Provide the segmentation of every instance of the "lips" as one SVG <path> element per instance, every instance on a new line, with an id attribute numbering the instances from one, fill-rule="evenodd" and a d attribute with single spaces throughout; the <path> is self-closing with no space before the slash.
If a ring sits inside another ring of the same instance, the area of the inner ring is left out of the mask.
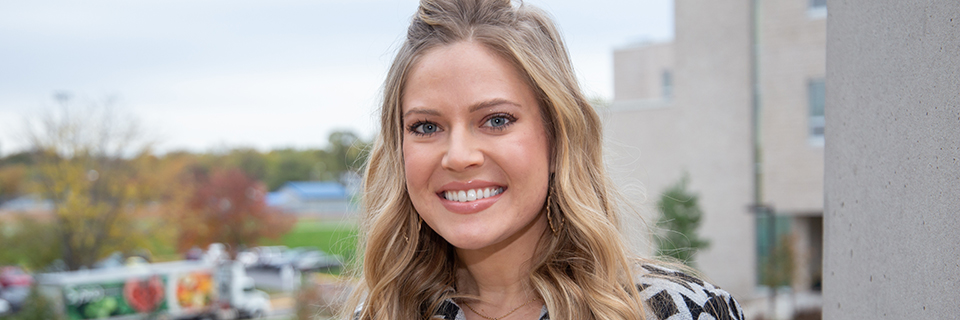
<path id="1" fill-rule="evenodd" d="M 491 197 L 502 193 L 504 189 L 503 187 L 489 187 L 487 188 L 482 188 L 463 190 L 450 190 L 442 192 L 441 195 L 446 200 L 461 202 L 469 202 Z"/>
<path id="2" fill-rule="evenodd" d="M 443 186 L 437 193 L 441 203 L 447 210 L 454 213 L 465 214 L 477 213 L 488 208 L 500 199 L 502 194 L 507 190 L 507 187 L 491 182 L 479 180 L 473 180 L 465 182 L 452 182 Z"/>

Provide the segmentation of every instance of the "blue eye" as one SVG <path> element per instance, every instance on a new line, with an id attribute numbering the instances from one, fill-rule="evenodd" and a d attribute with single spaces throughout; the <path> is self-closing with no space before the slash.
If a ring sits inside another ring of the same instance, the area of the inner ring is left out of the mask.
<path id="1" fill-rule="evenodd" d="M 488 119 L 483 125 L 494 128 L 501 128 L 512 123 L 515 120 L 507 115 L 497 115 Z"/>
<path id="2" fill-rule="evenodd" d="M 437 128 L 434 124 L 427 123 L 419 126 L 417 131 L 423 133 L 431 133 L 436 132 Z"/>
<path id="3" fill-rule="evenodd" d="M 505 117 L 496 117 L 488 120 L 489 125 L 492 127 L 497 127 L 505 125 L 508 121 Z"/>
<path id="4" fill-rule="evenodd" d="M 419 135 L 427 135 L 432 134 L 438 131 L 439 129 L 437 125 L 430 122 L 420 121 L 415 123 L 408 128 L 413 133 Z"/>

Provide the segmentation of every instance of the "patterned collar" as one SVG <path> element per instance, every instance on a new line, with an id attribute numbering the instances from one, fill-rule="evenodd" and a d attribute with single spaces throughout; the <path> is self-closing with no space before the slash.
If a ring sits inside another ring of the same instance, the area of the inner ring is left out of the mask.
<path id="1" fill-rule="evenodd" d="M 640 296 L 645 302 L 645 319 L 669 320 L 697 320 L 704 316 L 708 319 L 723 320 L 745 320 L 741 307 L 731 294 L 709 283 L 681 272 L 654 265 L 644 264 L 638 276 L 638 282 L 637 286 Z M 446 320 L 465 320 L 465 315 L 462 309 L 450 298 L 442 302 L 432 318 Z M 550 320 L 547 309 L 543 306 L 538 320 Z M 354 315 L 354 320 L 359 319 L 360 310 L 364 307 L 360 304 Z"/>
<path id="2" fill-rule="evenodd" d="M 678 271 L 654 265 L 644 264 L 637 276 L 638 283 L 637 287 L 641 297 L 645 302 L 645 318 L 661 320 L 698 320 L 705 314 L 707 319 L 728 320 L 744 320 L 744 315 L 742 309 L 731 294 L 705 281 Z M 451 298 L 443 301 L 432 319 L 455 320 L 465 320 L 464 312 Z M 547 309 L 543 307 L 538 320 L 544 320 L 550 319 Z"/>
<path id="3" fill-rule="evenodd" d="M 453 320 L 466 320 L 465 315 L 463 309 L 451 299 L 446 299 L 448 300 L 443 301 L 435 314 L 434 313 L 433 319 Z M 545 305 L 541 310 L 540 317 L 539 315 L 538 320 L 549 320 L 549 314 Z"/>

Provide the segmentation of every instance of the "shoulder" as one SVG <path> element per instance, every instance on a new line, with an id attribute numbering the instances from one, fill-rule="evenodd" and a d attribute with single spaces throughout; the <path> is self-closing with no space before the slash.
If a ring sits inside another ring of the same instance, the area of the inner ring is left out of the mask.
<path id="1" fill-rule="evenodd" d="M 700 279 L 675 270 L 649 264 L 642 264 L 637 275 L 638 289 L 642 298 L 646 303 L 647 318 L 662 320 L 700 319 L 701 315 L 707 315 L 706 319 L 735 319 L 739 320 L 743 319 L 743 312 L 739 304 L 730 293 Z"/>

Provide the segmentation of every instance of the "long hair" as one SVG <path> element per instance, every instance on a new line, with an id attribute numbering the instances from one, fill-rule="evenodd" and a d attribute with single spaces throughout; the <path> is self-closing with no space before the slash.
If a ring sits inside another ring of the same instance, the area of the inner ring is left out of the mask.
<path id="1" fill-rule="evenodd" d="M 547 219 L 560 230 L 545 232 L 538 244 L 529 281 L 543 299 L 552 319 L 643 319 L 643 308 L 631 271 L 635 265 L 619 232 L 618 196 L 603 168 L 601 120 L 582 94 L 560 34 L 550 18 L 540 10 L 526 5 L 515 6 L 508 0 L 422 0 L 384 83 L 379 134 L 375 141 L 365 170 L 361 232 L 362 278 L 348 305 L 359 309 L 345 308 L 348 316 L 363 319 L 428 319 L 444 299 L 452 297 L 459 265 L 453 247 L 428 227 L 423 226 L 406 190 L 402 150 L 403 136 L 401 105 L 403 91 L 411 69 L 428 49 L 464 41 L 473 41 L 486 46 L 514 65 L 526 79 L 538 99 L 545 128 L 549 137 L 554 171 L 550 180 L 551 213 Z"/>

